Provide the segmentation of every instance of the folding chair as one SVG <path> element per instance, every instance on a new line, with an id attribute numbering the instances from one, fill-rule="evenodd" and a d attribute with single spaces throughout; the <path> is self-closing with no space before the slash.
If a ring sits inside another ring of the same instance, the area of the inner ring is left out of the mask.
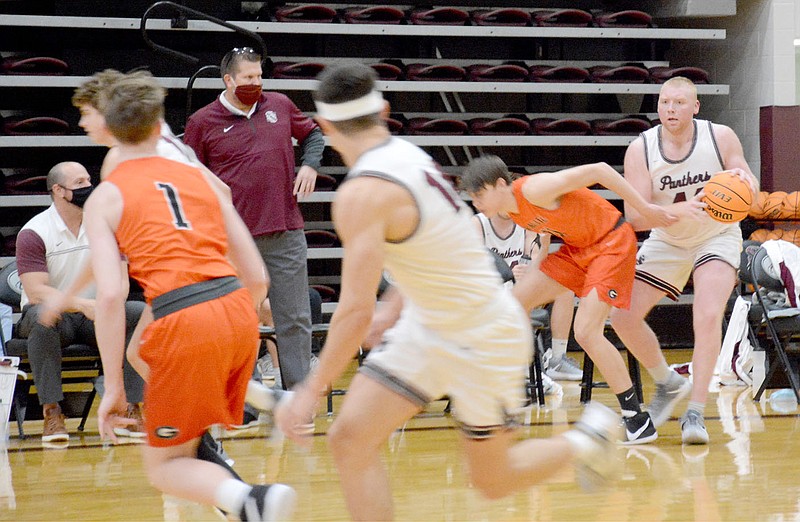
<path id="1" fill-rule="evenodd" d="M 800 315 L 786 316 L 787 307 L 777 306 L 766 298 L 767 292 L 786 292 L 783 281 L 779 277 L 780 271 L 773 268 L 772 263 L 765 248 L 761 247 L 755 254 L 750 265 L 750 273 L 751 281 L 755 288 L 755 294 L 763 324 L 766 332 L 765 338 L 769 343 L 765 350 L 767 367 L 764 381 L 753 398 L 759 400 L 779 366 L 787 378 L 788 382 L 796 397 L 800 402 L 800 380 L 795 369 L 792 365 L 786 347 L 790 342 L 795 341 L 800 337 Z M 777 361 L 772 361 L 773 356 Z"/>

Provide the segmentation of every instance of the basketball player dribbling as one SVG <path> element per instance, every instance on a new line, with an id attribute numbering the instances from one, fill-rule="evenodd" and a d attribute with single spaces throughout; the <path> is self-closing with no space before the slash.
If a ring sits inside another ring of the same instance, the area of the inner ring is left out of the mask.
<path id="1" fill-rule="evenodd" d="M 695 85 L 687 78 L 677 77 L 666 81 L 661 88 L 658 101 L 658 112 L 661 124 L 641 134 L 627 149 L 624 165 L 625 177 L 647 201 L 663 206 L 679 218 L 679 222 L 668 227 L 652 227 L 652 232 L 639 249 L 631 307 L 627 310 L 615 309 L 612 314 L 612 327 L 628 349 L 640 360 L 656 382 L 656 392 L 648 408 L 656 426 L 666 422 L 677 403 L 691 391 L 690 401 L 681 422 L 682 440 L 684 444 L 706 444 L 709 439 L 703 416 L 709 388 L 722 340 L 722 320 L 726 305 L 735 284 L 742 245 L 741 229 L 738 223 L 725 224 L 712 219 L 704 211 L 697 195 L 711 176 L 722 170 L 729 170 L 750 184 L 754 194 L 758 194 L 758 184 L 745 160 L 740 140 L 729 127 L 694 118 L 700 108 Z M 694 280 L 693 319 L 694 341 L 692 384 L 669 368 L 654 333 L 645 322 L 646 315 L 666 295 L 676 301 L 691 274 Z M 651 228 L 636 210 L 625 203 L 626 218 L 639 230 Z"/>
<path id="2" fill-rule="evenodd" d="M 113 428 L 125 422 L 121 391 L 121 373 L 124 342 L 120 328 L 120 310 L 127 294 L 119 261 L 122 253 L 128 258 L 130 275 L 142 285 L 153 319 L 142 336 L 140 355 L 149 370 L 145 398 L 147 445 L 143 451 L 146 472 L 151 483 L 162 492 L 218 508 L 241 520 L 287 520 L 295 509 L 295 490 L 282 484 L 252 486 L 235 478 L 225 466 L 198 459 L 198 448 L 209 427 L 215 424 L 232 425 L 239 421 L 250 375 L 255 361 L 258 326 L 255 308 L 266 296 L 268 275 L 254 242 L 216 178 L 204 170 L 157 156 L 165 91 L 152 77 L 122 78 L 109 89 L 105 114 L 107 126 L 118 142 L 119 164 L 95 191 L 86 206 L 86 221 L 97 288 L 96 330 L 107 387 L 98 410 L 98 426 L 102 437 L 115 439 Z"/>
<path id="3" fill-rule="evenodd" d="M 351 362 L 375 317 L 376 292 L 384 266 L 403 300 L 402 316 L 368 357 L 350 385 L 341 409 L 327 434 L 351 516 L 357 520 L 390 520 L 393 512 L 388 473 L 381 461 L 382 447 L 396 429 L 420 411 L 426 403 L 448 394 L 460 429 L 471 483 L 488 498 L 500 498 L 544 480 L 572 462 L 601 476 L 608 475 L 615 451 L 609 446 L 619 426 L 619 417 L 602 405 L 592 404 L 574 429 L 554 438 L 517 441 L 513 430 L 524 403 L 525 370 L 530 358 L 531 332 L 529 321 L 519 304 L 503 286 L 492 259 L 469 221 L 472 214 L 424 151 L 406 141 L 391 136 L 385 122 L 389 107 L 375 87 L 376 75 L 370 67 L 358 64 L 327 67 L 314 94 L 318 123 L 349 169 L 348 179 L 338 190 L 333 208 L 333 220 L 344 247 L 341 294 L 317 368 L 276 410 L 276 422 L 287 436 L 300 443 L 309 443 L 299 429 L 316 410 L 322 391 L 335 381 Z"/>
<path id="4" fill-rule="evenodd" d="M 657 205 L 648 204 L 614 169 L 604 163 L 577 166 L 554 173 L 540 173 L 513 181 L 505 164 L 498 156 L 484 156 L 472 160 L 461 176 L 461 185 L 472 197 L 474 206 L 489 217 L 499 213 L 506 214 L 520 226 L 537 233 L 547 233 L 560 238 L 563 243 L 560 249 L 547 255 L 536 270 L 529 270 L 514 284 L 513 293 L 527 310 L 544 305 L 570 289 L 580 299 L 575 316 L 574 331 L 576 340 L 595 363 L 618 399 L 626 427 L 625 444 L 643 444 L 655 440 L 658 434 L 648 414 L 642 411 L 627 368 L 617 349 L 604 335 L 605 322 L 612 308 L 624 308 L 629 305 L 635 269 L 636 236 L 631 226 L 611 203 L 587 188 L 596 184 L 609 188 L 635 207 L 653 223 L 666 224 L 675 222 L 675 218 Z"/>

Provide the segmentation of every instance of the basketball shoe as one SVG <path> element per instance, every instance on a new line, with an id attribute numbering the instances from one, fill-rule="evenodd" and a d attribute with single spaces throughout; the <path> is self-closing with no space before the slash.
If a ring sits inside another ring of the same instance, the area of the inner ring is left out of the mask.
<path id="1" fill-rule="evenodd" d="M 709 441 L 709 436 L 703 420 L 703 416 L 696 410 L 688 409 L 681 420 L 682 440 L 683 444 L 707 444 Z"/>
<path id="2" fill-rule="evenodd" d="M 551 378 L 555 380 L 559 380 L 578 381 L 582 380 L 583 372 L 581 369 L 571 358 L 564 354 L 560 359 L 550 359 L 546 373 Z"/>
<path id="3" fill-rule="evenodd" d="M 598 403 L 591 402 L 586 407 L 580 419 L 576 423 L 574 429 L 568 431 L 563 434 L 572 443 L 576 450 L 576 469 L 578 482 L 586 490 L 593 490 L 604 485 L 615 477 L 619 471 L 619 460 L 615 445 L 619 438 L 620 418 L 614 411 Z"/>
<path id="4" fill-rule="evenodd" d="M 687 396 L 691 390 L 692 386 L 688 380 L 682 377 L 677 372 L 672 371 L 668 380 L 665 384 L 660 384 L 656 383 L 656 389 L 655 394 L 650 404 L 647 408 L 653 423 L 657 427 L 663 425 L 669 418 L 674 408 L 680 400 Z"/>
<path id="5" fill-rule="evenodd" d="M 655 426 L 648 412 L 639 412 L 632 416 L 623 418 L 623 422 L 625 427 L 625 438 L 620 442 L 624 445 L 633 445 L 649 443 L 657 439 L 658 434 Z"/>
<path id="6" fill-rule="evenodd" d="M 273 522 L 290 520 L 295 510 L 297 496 L 294 489 L 284 484 L 273 484 L 271 485 L 254 485 L 247 497 L 239 514 L 240 520 L 250 522 L 254 521 Z"/>
<path id="7" fill-rule="evenodd" d="M 136 438 L 146 438 L 146 432 L 144 426 L 144 422 L 141 410 L 138 404 L 128 403 L 127 410 L 125 418 L 135 421 L 135 423 L 127 426 L 120 427 L 116 427 L 113 429 L 114 433 L 118 436 Z"/>

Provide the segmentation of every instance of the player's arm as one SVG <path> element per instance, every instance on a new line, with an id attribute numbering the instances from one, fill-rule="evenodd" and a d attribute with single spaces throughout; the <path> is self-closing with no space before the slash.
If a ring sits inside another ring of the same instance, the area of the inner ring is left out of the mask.
<path id="1" fill-rule="evenodd" d="M 538 267 L 548 254 L 552 235 L 544 233 L 539 234 L 530 230 L 525 230 L 525 252 L 531 259 L 530 267 Z"/>
<path id="2" fill-rule="evenodd" d="M 739 139 L 733 130 L 726 126 L 717 124 L 712 124 L 715 139 L 717 143 L 723 161 L 723 165 L 726 170 L 734 171 L 738 176 L 747 181 L 750 185 L 754 195 L 757 195 L 759 190 L 759 182 L 753 174 L 744 156 L 743 148 Z"/>
<path id="3" fill-rule="evenodd" d="M 650 176 L 647 166 L 643 139 L 639 136 L 631 143 L 626 151 L 624 162 L 624 178 L 642 197 L 648 203 L 652 202 L 652 188 Z M 653 228 L 640 213 L 628 202 L 624 200 L 624 211 L 626 220 L 632 225 L 635 230 L 647 230 Z"/>
<path id="4" fill-rule="evenodd" d="M 120 153 L 118 147 L 115 146 L 110 148 L 105 157 L 102 164 L 100 174 L 100 179 L 105 180 L 110 173 L 120 164 Z"/>
<path id="5" fill-rule="evenodd" d="M 653 226 L 667 226 L 678 220 L 664 209 L 645 200 L 639 192 L 612 168 L 604 162 L 578 166 L 553 173 L 545 173 L 529 176 L 523 187 L 523 194 L 531 203 L 544 208 L 555 209 L 561 196 L 569 192 L 599 184 L 615 192 Z"/>
<path id="6" fill-rule="evenodd" d="M 86 205 L 84 214 L 86 231 L 90 245 L 93 270 L 97 286 L 95 330 L 105 377 L 105 392 L 98 415 L 101 436 L 109 435 L 114 439 L 112 417 L 115 411 L 124 411 L 125 397 L 123 383 L 123 363 L 126 326 L 124 304 L 128 291 L 123 281 L 123 266 L 115 234 L 122 211 L 122 199 L 117 187 L 108 183 L 102 183 L 95 190 Z"/>
<path id="7" fill-rule="evenodd" d="M 381 342 L 384 332 L 395 324 L 400 317 L 404 302 L 402 296 L 395 286 L 390 285 L 381 296 L 376 308 L 373 318 L 370 325 L 369 331 L 362 344 L 362 348 L 371 348 L 377 346 Z"/>
<path id="8" fill-rule="evenodd" d="M 229 244 L 228 256 L 237 271 L 240 279 L 251 294 L 256 309 L 266 299 L 269 282 L 269 276 L 265 265 L 248 229 L 233 206 L 230 190 L 222 181 L 205 168 L 200 168 L 201 172 L 216 194 L 221 208 Z"/>
<path id="9" fill-rule="evenodd" d="M 471 217 L 471 220 L 478 234 L 481 239 L 481 241 L 484 241 L 485 236 L 483 226 L 481 220 L 479 219 L 477 214 Z"/>

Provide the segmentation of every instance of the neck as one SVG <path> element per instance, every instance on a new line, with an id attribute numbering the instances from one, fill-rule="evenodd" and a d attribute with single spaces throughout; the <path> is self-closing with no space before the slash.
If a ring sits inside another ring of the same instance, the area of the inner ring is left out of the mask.
<path id="1" fill-rule="evenodd" d="M 139 158 L 157 156 L 157 144 L 159 136 L 155 135 L 142 142 L 135 144 L 130 144 L 122 143 L 118 144 L 117 148 L 119 152 L 119 160 L 122 161 Z"/>
<path id="2" fill-rule="evenodd" d="M 67 227 L 76 238 L 82 222 L 83 213 L 82 209 L 65 200 L 60 203 L 55 203 L 56 210 L 64 222 Z"/>
<path id="3" fill-rule="evenodd" d="M 346 150 L 338 149 L 346 166 L 352 167 L 365 152 L 387 141 L 391 136 L 388 128 L 381 126 L 376 126 L 359 133 L 348 136 L 341 136 L 346 143 Z"/>
<path id="4" fill-rule="evenodd" d="M 684 143 L 692 140 L 694 133 L 694 119 L 691 119 L 688 124 L 679 128 L 674 131 L 672 131 L 663 126 L 662 127 L 662 140 L 667 140 L 674 143 Z"/>

